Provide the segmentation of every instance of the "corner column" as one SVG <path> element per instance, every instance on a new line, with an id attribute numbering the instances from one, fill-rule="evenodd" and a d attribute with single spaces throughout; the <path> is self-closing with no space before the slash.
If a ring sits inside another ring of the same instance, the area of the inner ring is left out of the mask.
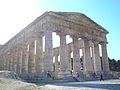
<path id="1" fill-rule="evenodd" d="M 50 71 L 52 72 L 53 70 L 53 50 L 52 52 L 53 48 L 52 37 L 52 32 L 46 32 L 45 35 L 45 61 L 44 62 L 45 66 L 44 69 L 45 67 L 45 72 Z"/>
<path id="2" fill-rule="evenodd" d="M 102 61 L 103 71 L 104 73 L 108 73 L 110 71 L 109 68 L 109 63 L 108 59 L 107 50 L 106 42 L 102 42 L 101 44 L 102 52 Z"/>

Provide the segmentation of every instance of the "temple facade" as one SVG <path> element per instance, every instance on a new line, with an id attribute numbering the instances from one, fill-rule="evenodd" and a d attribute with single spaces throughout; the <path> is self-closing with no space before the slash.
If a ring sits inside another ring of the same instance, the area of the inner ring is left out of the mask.
<path id="1" fill-rule="evenodd" d="M 53 12 L 49 11 L 51 12 L 46 12 L 35 20 L 12 38 L 0 48 L 0 70 L 7 70 L 16 72 L 16 73 L 25 75 L 29 74 L 33 74 L 40 75 L 44 73 L 49 72 L 56 78 L 60 78 L 70 76 L 74 76 L 79 72 L 84 73 L 82 74 L 88 76 L 94 73 L 98 74 L 105 73 L 109 73 L 109 65 L 107 53 L 107 41 L 106 34 L 108 34 L 108 31 L 106 30 L 101 26 L 96 23 L 88 17 L 85 15 L 81 13 L 69 12 Z M 58 47 L 53 48 L 53 33 L 55 33 L 59 36 L 60 46 Z M 67 44 L 66 41 L 66 36 L 69 35 L 71 39 L 72 37 L 72 42 Z M 43 45 L 43 38 L 44 37 L 45 42 Z M 80 57 L 81 52 L 82 52 L 82 57 Z"/>

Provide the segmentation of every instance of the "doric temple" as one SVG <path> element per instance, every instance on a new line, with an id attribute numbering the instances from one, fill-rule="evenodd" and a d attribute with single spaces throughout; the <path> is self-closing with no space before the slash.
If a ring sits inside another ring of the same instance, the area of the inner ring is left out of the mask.
<path id="1" fill-rule="evenodd" d="M 46 12 L 39 17 L 23 29 L 22 31 L 17 34 L 6 43 L 0 48 L 0 70 L 6 70 L 13 71 L 19 74 L 24 75 L 28 75 L 32 74 L 38 75 L 42 75 L 46 73 L 51 73 L 53 77 L 58 78 L 62 78 L 72 76 L 76 76 L 78 72 L 87 77 L 91 76 L 93 73 L 100 74 L 105 74 L 109 73 L 109 65 L 107 53 L 107 46 L 106 48 L 107 41 L 106 34 L 108 34 L 108 31 L 106 30 L 101 26 L 96 23 L 88 17 L 85 15 L 81 13 L 69 12 L 55 12 L 49 11 L 51 12 Z M 53 48 L 53 33 L 55 33 L 59 36 L 59 40 L 60 46 L 58 47 Z M 72 40 L 72 42 L 67 44 L 66 41 L 66 36 L 69 35 Z M 43 45 L 43 41 L 44 39 L 45 43 Z M 81 55 L 80 54 L 82 53 L 82 57 L 80 57 Z"/>

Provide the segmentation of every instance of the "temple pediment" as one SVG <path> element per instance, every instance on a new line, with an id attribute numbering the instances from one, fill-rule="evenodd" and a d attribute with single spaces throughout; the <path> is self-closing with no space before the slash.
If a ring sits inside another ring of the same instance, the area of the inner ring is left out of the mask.
<path id="1" fill-rule="evenodd" d="M 94 28 L 105 33 L 108 33 L 108 31 L 98 24 L 84 14 L 80 13 L 70 12 L 53 12 L 52 11 L 44 13 L 44 16 L 48 15 L 56 17 L 60 19 L 61 19 L 73 22 L 77 24 L 79 24 L 83 25 L 87 27 Z"/>

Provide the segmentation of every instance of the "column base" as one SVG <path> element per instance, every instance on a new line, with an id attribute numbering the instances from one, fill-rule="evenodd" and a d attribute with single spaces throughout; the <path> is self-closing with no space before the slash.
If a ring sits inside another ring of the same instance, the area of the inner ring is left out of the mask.
<path id="1" fill-rule="evenodd" d="M 103 74 L 110 74 L 110 71 L 103 71 Z"/>
<path id="2" fill-rule="evenodd" d="M 90 77 L 94 74 L 98 74 L 96 72 L 90 71 L 86 71 L 88 72 L 83 72 L 83 73 L 86 77 Z"/>
<path id="3" fill-rule="evenodd" d="M 63 78 L 72 76 L 71 72 L 69 71 L 61 71 L 59 72 L 58 73 L 57 78 Z"/>

